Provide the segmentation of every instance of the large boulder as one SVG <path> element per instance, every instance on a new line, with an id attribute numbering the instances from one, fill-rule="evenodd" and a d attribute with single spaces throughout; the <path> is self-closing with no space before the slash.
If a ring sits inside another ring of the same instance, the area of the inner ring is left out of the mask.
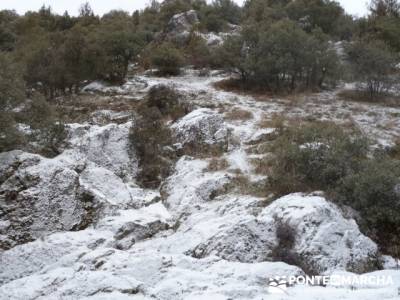
<path id="1" fill-rule="evenodd" d="M 266 261 L 270 260 L 273 250 L 277 245 L 274 228 L 270 223 L 258 220 L 254 217 L 244 215 L 241 221 L 217 233 L 209 239 L 198 245 L 189 253 L 194 257 L 201 258 L 212 255 L 216 255 L 229 261 L 234 261 L 250 263 Z"/>
<path id="2" fill-rule="evenodd" d="M 195 10 L 189 10 L 189 11 L 174 15 L 170 20 L 168 23 L 167 28 L 167 32 L 169 33 L 176 34 L 186 32 L 190 32 L 195 25 L 199 23 L 199 20 L 197 14 Z"/>
<path id="3" fill-rule="evenodd" d="M 157 193 L 143 192 L 130 186 L 114 173 L 87 160 L 80 151 L 67 150 L 57 157 L 50 159 L 20 151 L 13 151 L 0 154 L 0 249 L 8 249 L 20 244 L 35 240 L 54 232 L 80 230 L 95 222 L 106 214 L 111 214 L 119 209 L 138 208 L 158 199 Z M 116 151 L 116 156 L 120 152 Z"/>
<path id="4" fill-rule="evenodd" d="M 62 159 L 47 159 L 39 156 L 18 151 L 0 153 L 0 178 L 2 178 L 0 188 L 0 249 L 7 249 L 19 244 L 36 239 L 51 232 L 65 230 L 76 230 L 85 226 L 88 222 L 89 212 L 92 203 L 83 201 L 79 194 L 79 169 L 82 167 L 79 162 L 73 165 Z"/>
<path id="5" fill-rule="evenodd" d="M 0 286 L 11 281 L 39 272 L 45 269 L 49 269 L 57 267 L 70 266 L 81 256 L 86 253 L 95 250 L 97 247 L 102 246 L 112 239 L 112 232 L 89 229 L 80 231 L 72 232 L 63 232 L 55 233 L 32 242 L 16 246 L 9 250 L 0 253 Z"/>
<path id="6" fill-rule="evenodd" d="M 169 214 L 161 203 L 157 203 L 137 210 L 121 210 L 117 212 L 112 216 L 108 216 L 100 220 L 96 226 L 90 227 L 84 230 L 73 232 L 61 232 L 51 234 L 35 241 L 16 246 L 0 253 L 0 286 L 11 281 L 40 272 L 56 268 L 71 267 L 81 257 L 98 249 L 103 249 L 106 254 L 96 259 L 94 254 L 91 259 L 87 258 L 87 264 L 92 264 L 94 269 L 103 261 L 105 257 L 117 251 L 116 249 L 128 249 L 135 243 L 151 237 L 159 232 L 164 230 L 171 226 L 171 218 Z"/>
<path id="7" fill-rule="evenodd" d="M 165 205 L 175 217 L 179 217 L 189 215 L 193 212 L 200 209 L 205 204 L 216 198 L 217 196 L 226 192 L 231 182 L 231 177 L 225 173 L 210 173 L 204 172 L 208 165 L 206 161 L 193 159 L 192 157 L 184 156 L 177 162 L 174 173 L 166 180 L 161 188 L 161 192 Z"/>
<path id="8" fill-rule="evenodd" d="M 193 111 L 185 116 L 174 124 L 172 126 L 173 133 L 178 143 L 180 143 L 185 154 L 195 156 L 217 155 L 227 151 L 228 148 L 229 132 L 222 116 L 210 109 L 202 108 Z"/>
<path id="9" fill-rule="evenodd" d="M 304 274 L 299 268 L 282 263 L 265 262 L 256 264 L 233 263 L 215 257 L 199 260 L 183 255 L 158 253 L 149 249 L 142 253 L 131 253 L 114 249 L 99 248 L 94 250 L 79 251 L 73 255 L 64 255 L 59 258 L 60 262 L 54 263 L 44 267 L 40 271 L 12 281 L 0 286 L 0 295 L 5 299 L 29 300 L 38 299 L 162 299 L 263 299 L 268 292 L 268 279 L 277 276 L 298 276 Z"/>
<path id="10" fill-rule="evenodd" d="M 172 224 L 172 218 L 162 203 L 157 203 L 137 210 L 133 209 L 127 210 L 121 210 L 115 215 L 106 217 L 99 222 L 96 227 L 97 229 L 113 231 L 114 235 L 114 241 L 113 246 L 118 249 L 129 249 L 131 246 L 139 241 L 150 238 L 161 231 L 169 229 Z"/>
<path id="11" fill-rule="evenodd" d="M 91 300 L 96 299 L 100 300 L 111 299 L 147 299 L 142 297 L 136 298 L 131 298 L 140 292 L 142 283 L 134 279 L 132 275 L 116 275 L 111 272 L 90 270 L 80 270 L 78 273 L 74 268 L 66 267 L 47 272 L 46 274 L 29 276 L 0 287 L 0 291 L 2 299 L 23 300 L 46 299 L 62 299 L 69 300 L 82 299 Z"/>
<path id="12" fill-rule="evenodd" d="M 108 170 L 89 163 L 87 168 L 84 169 L 80 175 L 79 182 L 82 190 L 95 199 L 99 203 L 106 204 L 110 208 L 129 208 L 129 205 L 133 204 L 129 185 L 125 183 L 117 176 L 112 172 Z"/>
<path id="13" fill-rule="evenodd" d="M 334 204 L 328 201 L 323 197 L 319 195 L 290 194 L 275 201 L 270 206 L 266 207 L 259 217 L 259 220 L 272 219 L 279 224 L 283 224 L 288 230 L 292 232 L 293 240 L 292 249 L 286 249 L 294 254 L 298 263 L 313 272 L 320 273 L 335 269 L 339 269 L 359 273 L 369 271 L 377 268 L 378 248 L 376 244 L 370 239 L 361 233 L 356 222 L 352 219 L 345 219 L 342 214 L 341 210 Z"/>
<path id="14" fill-rule="evenodd" d="M 134 179 L 136 176 L 138 168 L 138 161 L 134 151 L 130 146 L 129 137 L 129 132 L 132 124 L 130 122 L 123 124 L 109 124 L 105 126 L 74 124 L 67 125 L 68 135 L 66 149 L 72 149 L 80 152 L 84 155 L 86 159 L 93 162 L 99 166 L 107 169 L 127 181 Z"/>
<path id="15" fill-rule="evenodd" d="M 183 46 L 189 40 L 192 30 L 195 25 L 199 23 L 199 19 L 195 10 L 189 10 L 189 11 L 174 15 L 170 20 L 167 25 L 165 32 L 162 36 L 164 39 L 172 41 Z"/>
<path id="16" fill-rule="evenodd" d="M 199 258 L 211 255 L 216 255 L 228 260 L 246 262 L 271 260 L 286 261 L 299 266 L 307 272 L 320 274 L 332 270 L 346 270 L 359 273 L 376 269 L 378 265 L 378 246 L 371 240 L 362 234 L 354 220 L 344 218 L 339 208 L 320 196 L 293 194 L 281 198 L 269 205 L 256 217 L 248 219 L 227 228 L 195 247 L 192 251 L 192 255 Z"/>

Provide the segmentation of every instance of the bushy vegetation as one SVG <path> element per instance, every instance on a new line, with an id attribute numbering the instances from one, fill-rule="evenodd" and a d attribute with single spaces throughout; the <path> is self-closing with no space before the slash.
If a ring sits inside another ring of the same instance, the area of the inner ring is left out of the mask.
<path id="1" fill-rule="evenodd" d="M 151 63 L 153 67 L 157 68 L 159 75 L 179 75 L 180 69 L 183 65 L 183 56 L 182 52 L 178 49 L 171 43 L 164 43 L 159 46 L 154 48 L 150 56 Z"/>
<path id="2" fill-rule="evenodd" d="M 146 101 L 146 105 L 149 107 L 156 107 L 164 117 L 174 121 L 180 118 L 188 113 L 190 109 L 188 104 L 181 101 L 181 96 L 176 89 L 170 87 L 165 85 L 158 85 L 151 88 L 148 93 Z"/>
<path id="3" fill-rule="evenodd" d="M 177 157 L 177 152 L 171 147 L 174 143 L 171 131 L 168 126 L 168 122 L 176 119 L 184 115 L 188 112 L 188 107 L 179 101 L 179 94 L 175 89 L 163 85 L 159 85 L 150 89 L 146 99 L 138 109 L 135 118 L 135 124 L 132 128 L 130 136 L 131 143 L 139 158 L 140 173 L 138 177 L 142 186 L 150 188 L 157 188 L 160 184 L 170 173 L 173 165 Z"/>
<path id="4" fill-rule="evenodd" d="M 337 185 L 340 180 L 350 174 L 359 170 L 361 162 L 366 159 L 368 152 L 368 141 L 363 137 L 356 133 L 352 135 L 344 131 L 338 126 L 331 123 L 311 123 L 295 127 L 283 128 L 278 139 L 274 143 L 273 149 L 276 156 L 272 168 L 272 174 L 271 183 L 275 192 L 282 195 L 302 191 L 328 190 Z"/>
<path id="5" fill-rule="evenodd" d="M 324 31 L 324 26 L 316 20 L 306 26 L 300 22 L 302 11 L 293 4 L 284 5 L 284 0 L 275 5 L 269 1 L 254 1 L 247 2 L 246 8 L 247 16 L 240 36 L 233 36 L 226 42 L 220 51 L 220 56 L 224 66 L 230 70 L 235 71 L 240 75 L 242 83 L 249 87 L 254 86 L 263 88 L 267 90 L 276 92 L 283 91 L 294 91 L 300 89 L 318 89 L 327 83 L 334 83 L 339 73 L 339 63 L 336 53 L 329 44 L 330 31 Z M 318 6 L 329 11 L 322 2 Z M 301 5 L 301 1 L 295 1 L 296 5 Z M 339 9 L 339 14 L 344 15 L 343 10 Z M 335 7 L 334 17 L 338 14 Z M 303 3 L 304 8 L 311 8 Z M 303 13 L 307 16 L 307 9 Z M 295 15 L 294 12 L 300 13 Z"/>
<path id="6" fill-rule="evenodd" d="M 397 212 L 400 208 L 400 161 L 383 157 L 384 158 L 377 157 L 374 159 L 366 160 L 362 163 L 360 171 L 349 175 L 342 179 L 341 183 L 336 189 L 334 196 L 339 202 L 347 205 L 357 210 L 362 218 L 358 221 L 362 229 L 380 245 L 383 251 L 400 258 L 400 217 Z"/>
<path id="7" fill-rule="evenodd" d="M 102 79 L 118 83 L 125 78 L 129 62 L 137 56 L 145 44 L 146 38 L 144 31 L 139 32 L 133 21 L 132 17 L 127 13 L 122 11 L 112 11 L 106 14 L 102 18 L 95 16 L 89 5 L 87 4 L 82 6 L 79 17 L 71 17 L 66 13 L 62 16 L 54 14 L 49 7 L 43 7 L 37 12 L 30 12 L 21 17 L 10 11 L 3 11 L 0 15 L 0 21 L 4 26 L 3 38 L 0 38 L 0 49 L 7 51 L 15 57 L 24 66 L 24 78 L 28 87 L 32 87 L 42 92 L 48 98 L 65 93 L 79 90 L 81 83 L 85 80 Z"/>
<path id="8" fill-rule="evenodd" d="M 23 137 L 17 129 L 12 112 L 24 99 L 25 93 L 24 94 L 25 88 L 22 78 L 22 73 L 18 65 L 14 63 L 9 55 L 5 53 L 1 53 L 0 56 L 0 151 L 7 151 L 21 146 Z"/>
<path id="9" fill-rule="evenodd" d="M 167 177 L 170 173 L 173 162 L 169 156 L 173 156 L 173 150 L 168 148 L 172 143 L 172 139 L 170 129 L 164 123 L 161 112 L 155 107 L 143 106 L 139 111 L 130 135 L 131 142 L 139 158 L 139 164 L 140 170 L 138 178 L 140 183 L 147 188 L 158 188 L 162 180 Z"/>
<path id="10" fill-rule="evenodd" d="M 45 99 L 38 93 L 27 95 L 25 91 L 25 84 L 22 77 L 23 75 L 20 65 L 14 62 L 11 55 L 7 53 L 0 53 L 0 147 L 0 151 L 6 151 L 21 148 L 31 148 L 33 143 L 36 147 L 32 151 L 37 151 L 47 155 L 52 155 L 57 154 L 57 147 L 64 137 L 64 127 L 59 121 L 54 111 Z M 20 126 L 17 126 L 17 122 L 28 127 L 28 133 L 24 133 Z M 30 97 L 29 101 L 25 100 Z"/>
<path id="11" fill-rule="evenodd" d="M 284 128 L 275 142 L 273 147 L 275 155 L 272 166 L 269 187 L 278 195 L 283 195 L 295 192 L 308 192 L 318 190 L 325 191 L 330 199 L 337 203 L 350 206 L 359 212 L 361 216 L 359 222 L 363 230 L 379 244 L 384 252 L 399 256 L 400 253 L 396 252 L 400 244 L 399 236 L 400 220 L 396 212 L 400 207 L 400 161 L 392 157 L 384 151 L 371 152 L 367 140 L 358 132 L 346 132 L 338 126 L 328 123 L 312 123 L 294 127 Z"/>
<path id="12" fill-rule="evenodd" d="M 146 8 L 131 15 L 123 11 L 113 10 L 101 17 L 94 14 L 89 4 L 82 5 L 79 16 L 75 17 L 54 14 L 50 7 L 43 6 L 39 11 L 26 13 L 23 17 L 12 11 L 0 11 L 0 51 L 9 52 L 21 65 L 26 86 L 38 90 L 48 98 L 67 93 L 78 92 L 84 81 L 99 79 L 121 84 L 127 74 L 129 62 L 144 62 L 144 67 L 154 67 L 160 70 L 160 75 L 176 75 L 184 64 L 189 64 L 199 68 L 212 67 L 222 67 L 240 74 L 242 85 L 246 87 L 258 87 L 275 92 L 290 92 L 302 89 L 314 90 L 333 85 L 340 79 L 340 64 L 331 43 L 338 40 L 356 41 L 349 51 L 356 79 L 363 81 L 368 80 L 368 89 L 376 91 L 387 87 L 390 76 L 388 66 L 400 49 L 399 18 L 399 6 L 396 0 L 372 0 L 369 17 L 355 20 L 344 12 L 343 8 L 335 1 L 315 0 L 282 1 L 248 0 L 242 8 L 230 0 L 215 0 L 209 3 L 203 0 L 174 0 L 160 1 L 152 0 Z M 188 40 L 182 44 L 160 40 L 172 16 L 195 9 L 199 20 Z M 209 47 L 196 32 L 231 31 L 234 25 L 241 25 L 242 29 L 239 34 L 232 35 L 220 49 Z M 371 73 L 379 75 L 379 84 L 372 78 Z M 377 40 L 381 42 L 369 43 Z M 139 57 L 149 58 L 144 60 Z"/>
<path id="13" fill-rule="evenodd" d="M 395 68 L 397 61 L 398 63 L 397 57 L 393 51 L 382 41 L 360 41 L 350 45 L 347 50 L 349 55 L 352 69 L 356 79 L 359 81 L 359 89 L 367 91 L 369 98 L 373 98 L 379 95 L 386 94 L 397 80 L 397 77 Z"/>

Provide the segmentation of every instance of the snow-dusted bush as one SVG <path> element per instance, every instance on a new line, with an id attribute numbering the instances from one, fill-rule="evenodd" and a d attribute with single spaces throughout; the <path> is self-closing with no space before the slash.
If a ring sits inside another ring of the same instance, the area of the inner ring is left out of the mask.
<path id="1" fill-rule="evenodd" d="M 379 244 L 384 252 L 399 257 L 400 255 L 400 215 L 397 213 L 400 209 L 400 161 L 387 158 L 381 159 L 372 159 L 365 161 L 362 165 L 360 172 L 354 174 L 350 174 L 342 180 L 335 193 L 335 198 L 357 210 L 360 214 L 362 218 L 360 224 L 362 228 L 370 236 Z"/>
<path id="2" fill-rule="evenodd" d="M 157 188 L 163 179 L 169 175 L 173 163 L 168 156 L 173 155 L 173 151 L 168 146 L 172 144 L 172 136 L 170 130 L 163 120 L 160 110 L 156 107 L 147 107 L 147 106 L 140 109 L 139 113 L 130 134 L 130 141 L 138 156 L 140 169 L 139 172 L 138 179 L 144 187 Z"/>
<path id="3" fill-rule="evenodd" d="M 328 190 L 336 186 L 340 180 L 349 174 L 358 170 L 361 161 L 366 158 L 368 150 L 368 144 L 365 138 L 357 134 L 351 136 L 336 125 L 329 123 L 316 123 L 294 127 L 286 128 L 275 142 L 273 146 L 275 153 L 275 158 L 272 168 L 272 173 L 270 182 L 272 190 L 281 195 L 296 192 L 318 190 Z"/>
<path id="4" fill-rule="evenodd" d="M 180 50 L 176 48 L 173 44 L 169 43 L 165 43 L 154 49 L 150 55 L 150 60 L 152 66 L 158 69 L 159 75 L 179 75 L 180 69 L 183 65 L 182 54 Z"/>
<path id="5" fill-rule="evenodd" d="M 149 90 L 147 98 L 146 106 L 151 107 L 155 107 L 159 110 L 162 115 L 171 118 L 173 121 L 185 115 L 189 112 L 189 108 L 187 104 L 181 101 L 181 96 L 175 88 L 165 85 L 156 85 Z"/>
<path id="6" fill-rule="evenodd" d="M 359 80 L 358 89 L 365 91 L 371 100 L 372 99 L 377 97 L 390 91 L 390 90 L 397 80 L 394 75 L 395 67 L 397 60 L 395 53 L 383 42 L 377 41 L 371 42 L 359 42 L 351 44 L 347 49 L 350 59 L 352 70 L 356 79 Z"/>
<path id="7" fill-rule="evenodd" d="M 400 256 L 400 230 L 400 218 L 396 212 L 400 209 L 400 161 L 394 158 L 390 158 L 386 153 L 376 153 L 372 155 L 367 155 L 370 153 L 367 140 L 359 134 L 355 133 L 349 134 L 336 125 L 325 123 L 317 123 L 283 129 L 281 136 L 274 142 L 275 158 L 269 183 L 272 190 L 279 195 L 295 192 L 318 190 L 325 191 L 330 198 L 337 203 L 348 205 L 359 212 L 360 217 L 359 222 L 364 232 L 378 243 L 384 252 L 396 256 Z"/>
<path id="8" fill-rule="evenodd" d="M 180 96 L 174 88 L 164 85 L 159 85 L 150 89 L 146 99 L 137 110 L 137 115 L 134 126 L 132 127 L 130 137 L 131 143 L 135 150 L 139 158 L 140 173 L 138 177 L 143 186 L 157 188 L 162 180 L 169 175 L 177 155 L 172 147 L 174 139 L 168 124 L 169 120 L 175 120 L 186 114 L 189 110 L 188 106 L 180 100 Z"/>

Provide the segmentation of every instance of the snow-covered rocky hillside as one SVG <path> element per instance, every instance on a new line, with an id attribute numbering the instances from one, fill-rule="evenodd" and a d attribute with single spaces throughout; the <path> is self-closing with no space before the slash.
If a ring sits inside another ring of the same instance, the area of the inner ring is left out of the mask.
<path id="1" fill-rule="evenodd" d="M 122 87 L 107 87 L 98 82 L 92 83 L 84 89 L 87 97 L 96 97 L 101 104 L 78 123 L 67 124 L 68 136 L 59 156 L 48 158 L 20 151 L 0 153 L 0 300 L 59 299 L 159 299 L 164 300 L 187 299 L 352 299 L 399 299 L 400 272 L 393 258 L 380 255 L 377 244 L 362 234 L 354 219 L 318 192 L 310 194 L 292 194 L 273 201 L 266 195 L 243 189 L 240 183 L 245 179 L 247 186 L 263 185 L 267 178 L 257 172 L 254 162 L 263 157 L 255 149 L 267 143 L 276 129 L 266 121 L 282 113 L 289 118 L 313 118 L 345 124 L 351 121 L 382 145 L 390 145 L 400 132 L 400 108 L 340 101 L 334 92 L 304 95 L 296 102 L 285 99 L 264 99 L 218 90 L 212 85 L 226 76 L 216 71 L 206 77 L 199 76 L 197 71 L 187 70 L 182 76 L 166 78 L 143 74 L 131 76 Z M 181 148 L 189 150 L 176 163 L 173 173 L 162 184 L 159 190 L 142 189 L 137 183 L 139 157 L 129 145 L 129 129 L 136 124 L 128 108 L 140 102 L 151 87 L 159 84 L 173 85 L 194 108 L 191 112 L 170 125 Z M 393 283 L 385 286 L 311 286 L 295 285 L 279 295 L 272 292 L 268 285 L 270 277 L 303 275 L 310 272 L 321 275 L 342 274 L 368 274 L 372 276 L 391 276 Z M 277 261 L 276 256 L 287 244 L 280 234 L 282 223 L 296 236 L 290 246 L 291 255 L 296 256 L 296 266 Z M 207 150 L 217 148 L 224 164 L 216 169 L 209 166 L 215 159 Z M 377 270 L 377 261 L 383 262 L 384 270 Z M 246 118 L 234 117 L 245 111 Z"/>

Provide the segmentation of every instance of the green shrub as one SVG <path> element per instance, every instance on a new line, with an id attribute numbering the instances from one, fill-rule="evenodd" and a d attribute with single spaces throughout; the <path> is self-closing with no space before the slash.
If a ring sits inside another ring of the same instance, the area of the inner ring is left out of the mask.
<path id="1" fill-rule="evenodd" d="M 175 120 L 181 117 L 189 112 L 188 106 L 180 101 L 181 97 L 176 89 L 165 85 L 158 85 L 151 88 L 148 93 L 145 106 L 150 107 L 156 107 L 160 112 L 163 117 L 168 117 Z"/>
<path id="2" fill-rule="evenodd" d="M 398 213 L 400 206 L 400 161 L 396 159 L 392 149 L 387 153 L 383 151 L 372 153 L 369 149 L 367 140 L 355 131 L 349 134 L 336 125 L 325 123 L 315 123 L 294 127 L 284 128 L 272 147 L 275 152 L 275 159 L 272 166 L 269 184 L 271 189 L 278 195 L 282 195 L 295 192 L 307 192 L 317 190 L 324 191 L 329 199 L 341 205 L 347 205 L 358 211 L 360 218 L 358 222 L 363 232 L 379 244 L 383 252 L 400 258 L 400 217 Z"/>
<path id="3" fill-rule="evenodd" d="M 316 190 L 327 190 L 335 186 L 344 177 L 359 169 L 361 161 L 366 158 L 368 150 L 368 143 L 366 139 L 356 134 L 352 136 L 342 130 L 339 126 L 329 123 L 315 123 L 284 129 L 280 136 L 274 143 L 273 147 L 276 157 L 272 169 L 272 174 L 270 179 L 270 183 L 273 191 L 280 195 L 296 192 Z"/>
<path id="4" fill-rule="evenodd" d="M 365 232 L 379 244 L 384 252 L 395 256 L 400 257 L 400 217 L 399 213 L 400 207 L 400 161 L 387 158 L 377 158 L 364 161 L 359 172 L 351 174 L 343 178 L 333 194 L 336 201 L 350 206 L 358 211 L 361 216 L 361 220 L 360 224 L 364 232 Z"/>
<path id="5" fill-rule="evenodd" d="M 32 131 L 27 138 L 34 147 L 29 151 L 37 152 L 48 157 L 52 157 L 56 155 L 60 154 L 60 146 L 65 139 L 67 134 L 63 123 L 58 116 L 54 107 L 47 102 L 43 95 L 35 93 L 30 101 L 25 104 L 24 110 L 17 114 L 16 118 L 18 122 L 29 125 Z"/>
<path id="6" fill-rule="evenodd" d="M 371 99 L 376 97 L 381 94 L 388 93 L 396 80 L 393 75 L 395 70 L 394 67 L 397 62 L 397 57 L 393 51 L 383 42 L 377 40 L 375 41 L 363 41 L 350 44 L 347 48 L 347 51 L 350 58 L 351 66 L 355 78 L 359 81 L 358 88 L 366 92 Z"/>
<path id="7" fill-rule="evenodd" d="M 162 45 L 151 51 L 153 51 L 150 55 L 150 60 L 153 67 L 157 68 L 160 75 L 179 75 L 180 69 L 183 65 L 183 55 L 180 50 L 176 48 L 173 44 L 169 43 L 163 43 Z"/>
<path id="8" fill-rule="evenodd" d="M 22 134 L 17 130 L 15 122 L 12 116 L 8 112 L 6 113 L 0 111 L 0 152 L 8 151 L 20 148 L 24 143 L 24 139 Z"/>
<path id="9" fill-rule="evenodd" d="M 134 125 L 131 130 L 130 137 L 131 144 L 139 157 L 139 163 L 140 171 L 138 177 L 141 185 L 147 188 L 156 188 L 160 185 L 161 181 L 169 175 L 173 164 L 173 151 L 169 150 L 168 146 L 172 144 L 172 139 L 170 130 L 163 120 L 160 110 L 156 107 L 149 107 L 145 106 L 140 109 Z"/>
<path id="10" fill-rule="evenodd" d="M 189 106 L 181 101 L 181 97 L 175 88 L 164 85 L 157 85 L 150 89 L 145 101 L 137 108 L 135 123 L 130 132 L 130 139 L 132 147 L 138 156 L 139 160 L 140 173 L 138 177 L 141 185 L 147 188 L 157 188 L 160 184 L 170 173 L 176 160 L 178 155 L 172 146 L 174 143 L 173 136 L 168 124 L 171 120 L 174 121 L 183 116 L 189 112 Z"/>
<path id="11" fill-rule="evenodd" d="M 240 36 L 227 39 L 228 43 L 222 46 L 219 55 L 223 62 L 223 66 L 229 70 L 235 70 L 240 76 L 241 80 L 247 88 L 255 87 L 275 92 L 292 92 L 296 90 L 318 90 L 327 85 L 334 86 L 340 71 L 338 57 L 329 44 L 328 37 L 319 30 L 315 30 L 311 33 L 306 32 L 295 22 L 288 20 L 282 20 L 272 24 L 268 22 L 262 23 L 253 23 L 242 30 Z M 228 54 L 224 60 L 224 52 Z"/>
<path id="12" fill-rule="evenodd" d="M 23 101 L 25 96 L 25 85 L 22 76 L 22 71 L 19 64 L 16 63 L 11 55 L 0 52 L 0 111 L 6 111 L 10 110 L 15 107 Z"/>
<path id="13" fill-rule="evenodd" d="M 0 152 L 20 148 L 24 142 L 22 134 L 17 130 L 12 109 L 16 108 L 24 99 L 25 95 L 25 87 L 22 76 L 22 71 L 19 65 L 14 62 L 12 55 L 0 52 Z"/>
<path id="14" fill-rule="evenodd" d="M 200 36 L 194 33 L 193 33 L 185 50 L 187 54 L 188 58 L 188 62 L 192 65 L 197 68 L 202 68 L 209 67 L 211 63 L 211 52 L 205 40 Z"/>

